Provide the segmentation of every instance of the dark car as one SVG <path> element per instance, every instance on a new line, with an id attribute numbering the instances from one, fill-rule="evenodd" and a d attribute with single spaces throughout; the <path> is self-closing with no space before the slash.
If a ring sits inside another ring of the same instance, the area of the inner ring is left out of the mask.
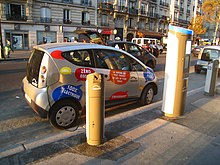
<path id="1" fill-rule="evenodd" d="M 108 43 L 108 46 L 111 46 L 125 51 L 131 54 L 137 58 L 141 61 L 146 65 L 153 69 L 155 68 L 156 64 L 156 59 L 150 52 L 138 45 L 131 42 L 121 41 L 114 41 L 110 43 Z"/>
<path id="2" fill-rule="evenodd" d="M 78 40 L 79 42 L 83 42 L 85 41 L 86 43 L 90 43 L 101 44 L 105 45 L 105 41 L 104 39 L 98 31 L 90 30 L 75 30 L 74 33 L 77 34 L 78 34 Z"/>

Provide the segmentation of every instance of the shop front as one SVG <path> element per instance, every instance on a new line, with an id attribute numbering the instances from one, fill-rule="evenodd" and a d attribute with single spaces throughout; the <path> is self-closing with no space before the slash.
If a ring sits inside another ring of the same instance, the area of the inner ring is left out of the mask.
<path id="1" fill-rule="evenodd" d="M 41 44 L 52 43 L 56 43 L 57 41 L 57 32 L 53 31 L 37 31 L 37 44 Z"/>
<path id="2" fill-rule="evenodd" d="M 28 31 L 12 31 L 6 30 L 5 33 L 5 40 L 8 39 L 9 39 L 9 40 L 11 43 L 13 49 L 16 50 L 28 50 L 29 48 L 28 33 Z"/>

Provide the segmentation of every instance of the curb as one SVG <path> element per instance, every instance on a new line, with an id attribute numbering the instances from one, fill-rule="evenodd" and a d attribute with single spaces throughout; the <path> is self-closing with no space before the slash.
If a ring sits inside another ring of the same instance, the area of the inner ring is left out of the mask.
<path id="1" fill-rule="evenodd" d="M 29 58 L 8 58 L 2 59 L 1 57 L 0 62 L 13 61 L 28 61 Z"/>

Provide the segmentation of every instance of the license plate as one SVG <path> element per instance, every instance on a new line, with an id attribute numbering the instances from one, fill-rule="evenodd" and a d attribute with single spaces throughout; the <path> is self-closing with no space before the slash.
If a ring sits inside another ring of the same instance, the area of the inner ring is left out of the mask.
<path id="1" fill-rule="evenodd" d="M 28 102 L 31 103 L 31 98 L 26 94 L 25 93 L 25 97 Z"/>

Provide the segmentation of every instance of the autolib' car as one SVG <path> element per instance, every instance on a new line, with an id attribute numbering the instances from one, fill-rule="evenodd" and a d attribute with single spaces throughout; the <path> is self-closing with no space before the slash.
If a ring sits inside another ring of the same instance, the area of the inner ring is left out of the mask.
<path id="1" fill-rule="evenodd" d="M 96 72 L 104 75 L 105 91 L 105 96 L 106 106 L 121 103 L 124 101 L 139 100 L 141 105 L 150 104 L 157 93 L 157 79 L 152 69 L 143 64 L 143 63 L 133 56 L 126 52 L 109 46 L 95 44 L 73 43 L 54 43 L 35 46 L 27 65 L 27 74 L 23 80 L 23 89 L 25 97 L 32 109 L 42 117 L 48 117 L 52 125 L 58 128 L 65 129 L 69 128 L 75 125 L 79 119 L 79 113 L 86 104 L 85 87 L 86 75 Z"/>
<path id="2" fill-rule="evenodd" d="M 196 73 L 200 73 L 202 70 L 206 71 L 208 67 L 209 64 L 215 59 L 219 60 L 220 62 L 220 46 L 205 46 L 200 52 L 198 56 L 198 59 L 195 65 L 195 71 Z M 219 63 L 219 67 L 220 69 L 220 65 Z"/>
<path id="3" fill-rule="evenodd" d="M 125 51 L 131 54 L 137 58 L 141 61 L 146 65 L 153 69 L 155 68 L 156 64 L 156 59 L 150 52 L 138 45 L 131 42 L 121 41 L 113 41 L 108 44 L 108 46 L 111 46 Z"/>

